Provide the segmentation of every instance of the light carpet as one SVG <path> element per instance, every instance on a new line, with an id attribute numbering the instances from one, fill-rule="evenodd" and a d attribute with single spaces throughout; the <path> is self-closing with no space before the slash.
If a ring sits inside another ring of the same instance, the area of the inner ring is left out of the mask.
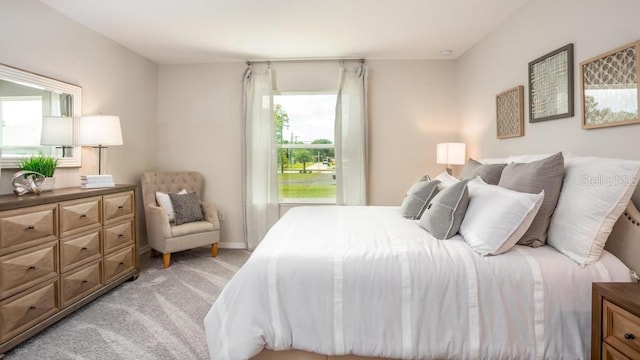
<path id="1" fill-rule="evenodd" d="M 208 351 L 205 338 L 203 319 L 224 286 L 249 257 L 250 251 L 220 249 L 217 258 L 210 257 L 210 248 L 201 248 L 174 254 L 171 258 L 171 267 L 163 270 L 161 256 L 150 260 L 147 253 L 141 256 L 140 275 L 136 281 L 126 282 L 60 321 L 7 353 L 4 360 L 51 359 L 96 360 L 100 359 L 113 360 L 208 359 Z"/>

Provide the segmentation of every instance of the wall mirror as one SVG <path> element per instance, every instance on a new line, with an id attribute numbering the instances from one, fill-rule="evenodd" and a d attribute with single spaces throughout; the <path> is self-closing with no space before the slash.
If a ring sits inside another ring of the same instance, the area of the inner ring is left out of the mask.
<path id="1" fill-rule="evenodd" d="M 611 51 L 581 63 L 583 112 L 583 119 L 582 128 L 589 129 L 621 125 L 640 123 L 639 111 L 640 105 L 640 96 L 638 80 L 640 76 L 640 69 L 638 65 L 638 54 L 640 50 L 640 41 L 638 41 Z"/>
<path id="2" fill-rule="evenodd" d="M 0 64 L 0 146 L 2 150 L 1 161 L 2 168 L 15 168 L 17 160 L 34 155 L 41 154 L 58 157 L 58 167 L 76 167 L 81 165 L 81 151 L 79 146 L 74 146 L 77 142 L 77 132 L 82 103 L 80 87 L 9 66 Z"/>

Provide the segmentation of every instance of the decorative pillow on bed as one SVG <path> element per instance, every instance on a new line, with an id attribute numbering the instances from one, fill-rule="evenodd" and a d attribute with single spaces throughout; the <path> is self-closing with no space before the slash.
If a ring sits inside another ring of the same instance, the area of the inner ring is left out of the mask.
<path id="1" fill-rule="evenodd" d="M 547 243 L 583 266 L 596 262 L 601 255 L 607 239 L 615 223 L 626 207 L 637 184 L 640 170 L 640 163 L 636 161 L 609 158 L 587 157 L 580 157 L 572 155 L 567 155 L 565 161 L 565 173 L 562 190 L 554 213 L 549 226 Z"/>
<path id="2" fill-rule="evenodd" d="M 174 221 L 174 210 L 170 199 L 168 194 L 166 193 L 161 192 L 157 191 L 155 195 L 156 195 L 156 200 L 159 206 L 160 206 L 164 209 L 168 216 L 170 222 Z M 178 194 L 187 194 L 187 190 L 186 189 L 182 189 Z"/>
<path id="3" fill-rule="evenodd" d="M 463 179 L 472 179 L 479 175 L 485 183 L 493 185 L 497 185 L 500 179 L 501 174 L 507 163 L 499 164 L 483 164 L 475 160 L 470 158 L 463 168 L 460 178 Z"/>
<path id="4" fill-rule="evenodd" d="M 528 230 L 518 242 L 518 244 L 535 247 L 541 246 L 545 244 L 548 229 L 550 220 L 556 206 L 561 189 L 564 175 L 564 158 L 560 152 L 549 157 L 527 163 L 511 163 L 506 166 L 503 171 L 498 185 L 516 191 L 537 194 L 544 190 L 545 195 L 539 210 Z"/>
<path id="5" fill-rule="evenodd" d="M 469 199 L 467 184 L 470 180 L 463 180 L 448 187 L 434 196 L 427 206 L 419 222 L 419 226 L 430 232 L 435 238 L 443 240 L 454 236 L 458 231 L 465 215 Z"/>
<path id="6" fill-rule="evenodd" d="M 539 194 L 531 194 L 518 192 L 494 185 L 490 185 L 474 179 L 468 184 L 470 197 L 469 204 L 463 221 L 460 227 L 460 233 L 473 249 L 482 255 L 495 255 L 503 253 L 511 249 L 527 230 L 531 224 L 544 198 L 544 190 Z"/>
<path id="7" fill-rule="evenodd" d="M 433 180 L 438 180 L 441 182 L 438 186 L 438 191 L 442 191 L 450 186 L 455 184 L 459 182 L 460 180 L 451 175 L 446 172 L 444 172 L 440 174 Z"/>
<path id="8" fill-rule="evenodd" d="M 414 183 L 408 191 L 402 203 L 400 210 L 403 217 L 410 219 L 419 219 L 428 203 L 438 191 L 439 180 L 435 180 L 431 181 L 427 174 Z"/>
<path id="9" fill-rule="evenodd" d="M 198 196 L 196 193 L 180 194 L 175 194 L 171 193 L 169 194 L 175 213 L 175 224 L 179 225 L 190 222 L 199 221 L 203 219 L 203 215 Z"/>

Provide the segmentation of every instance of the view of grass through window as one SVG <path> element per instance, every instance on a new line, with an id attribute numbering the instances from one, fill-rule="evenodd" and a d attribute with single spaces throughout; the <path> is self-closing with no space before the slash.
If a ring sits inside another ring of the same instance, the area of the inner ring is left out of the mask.
<path id="1" fill-rule="evenodd" d="M 281 202 L 318 202 L 335 203 L 336 194 L 334 135 L 334 125 L 336 98 L 336 94 L 298 93 L 278 95 L 274 96 L 274 120 L 276 128 L 276 139 L 278 146 L 278 173 L 279 195 Z"/>

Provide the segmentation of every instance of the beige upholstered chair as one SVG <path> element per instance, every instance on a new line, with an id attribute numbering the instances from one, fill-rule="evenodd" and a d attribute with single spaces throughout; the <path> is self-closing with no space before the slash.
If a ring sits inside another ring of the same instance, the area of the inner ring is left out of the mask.
<path id="1" fill-rule="evenodd" d="M 202 175 L 196 172 L 145 172 L 141 177 L 141 182 L 148 242 L 151 248 L 151 257 L 155 256 L 157 251 L 163 254 L 163 262 L 164 268 L 169 267 L 171 253 L 203 246 L 211 245 L 211 253 L 213 257 L 217 256 L 217 245 L 219 241 L 219 232 L 220 226 L 215 205 L 211 203 L 200 202 L 204 218 L 203 221 L 191 222 L 179 225 L 170 222 L 166 211 L 156 201 L 156 191 L 167 193 L 176 193 L 184 189 L 189 193 L 195 192 L 201 200 L 202 193 L 203 179 Z"/>

